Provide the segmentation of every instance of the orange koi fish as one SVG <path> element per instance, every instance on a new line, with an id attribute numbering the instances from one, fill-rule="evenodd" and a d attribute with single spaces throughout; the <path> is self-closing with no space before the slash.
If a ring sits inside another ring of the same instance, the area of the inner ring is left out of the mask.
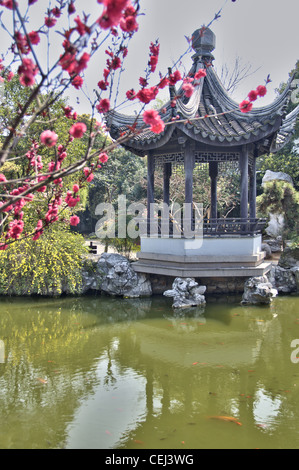
<path id="1" fill-rule="evenodd" d="M 47 384 L 49 382 L 45 379 L 39 378 L 36 378 L 36 380 L 43 384 Z"/>
<path id="2" fill-rule="evenodd" d="M 211 416 L 208 418 L 212 419 L 216 419 L 225 421 L 232 422 L 240 426 L 243 424 L 236 419 L 237 418 L 226 416 Z"/>

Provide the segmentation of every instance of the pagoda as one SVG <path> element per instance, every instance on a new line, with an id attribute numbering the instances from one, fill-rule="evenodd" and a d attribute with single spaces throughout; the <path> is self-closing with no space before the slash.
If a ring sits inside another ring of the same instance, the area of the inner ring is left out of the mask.
<path id="1" fill-rule="evenodd" d="M 299 106 L 287 116 L 286 111 L 292 93 L 292 79 L 283 92 L 269 105 L 254 108 L 249 112 L 241 112 L 239 104 L 233 100 L 219 79 L 213 67 L 215 42 L 215 34 L 208 28 L 201 28 L 192 34 L 193 62 L 189 74 L 192 79 L 199 70 L 206 70 L 206 75 L 193 82 L 194 90 L 192 96 L 187 97 L 182 86 L 177 91 L 174 85 L 169 87 L 170 99 L 158 112 L 165 125 L 164 131 L 158 135 L 146 127 L 143 118 L 111 111 L 106 116 L 107 124 L 111 137 L 115 140 L 127 134 L 123 147 L 139 156 L 147 158 L 147 211 L 148 231 L 141 236 L 141 247 L 134 268 L 137 272 L 172 276 L 206 278 L 211 277 L 247 277 L 265 275 L 271 268 L 271 263 L 265 260 L 265 254 L 262 250 L 262 231 L 266 222 L 256 217 L 256 161 L 259 156 L 279 151 L 293 137 Z M 181 220 L 180 231 L 174 229 L 173 220 L 169 217 L 169 230 L 166 237 L 162 232 L 151 234 L 150 224 L 154 216 L 151 210 L 155 202 L 155 172 L 160 171 L 162 175 L 164 204 L 169 207 L 172 174 L 179 167 L 185 178 L 185 205 L 192 207 L 188 214 L 190 227 L 194 228 L 194 217 L 196 206 L 193 196 L 196 179 L 196 168 L 207 166 L 210 184 L 210 214 L 202 218 L 201 236 L 184 237 L 184 226 L 186 216 Z M 218 218 L 217 198 L 218 194 L 217 182 L 219 177 L 228 167 L 239 175 L 239 215 L 233 218 Z"/>

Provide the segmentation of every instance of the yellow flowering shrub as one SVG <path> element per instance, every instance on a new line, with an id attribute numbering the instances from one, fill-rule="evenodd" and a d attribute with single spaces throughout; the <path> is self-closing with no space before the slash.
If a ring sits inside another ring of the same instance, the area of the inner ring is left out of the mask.
<path id="1" fill-rule="evenodd" d="M 81 275 L 84 258 L 84 256 L 88 251 L 84 245 L 84 240 L 81 235 L 65 230 L 50 230 L 42 235 L 38 240 L 34 241 L 30 238 L 20 240 L 9 246 L 7 250 L 0 252 L 0 294 L 25 296 L 34 295 L 55 296 L 63 293 L 74 294 L 80 293 L 82 279 Z"/>

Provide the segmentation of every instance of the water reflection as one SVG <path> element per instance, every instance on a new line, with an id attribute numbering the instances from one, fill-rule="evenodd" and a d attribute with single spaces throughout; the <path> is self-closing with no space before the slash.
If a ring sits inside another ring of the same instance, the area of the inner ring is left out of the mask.
<path id="1" fill-rule="evenodd" d="M 279 298 L 268 308 L 242 307 L 237 303 L 208 303 L 203 311 L 199 308 L 174 314 L 169 299 L 163 297 L 143 299 L 92 298 L 45 300 L 0 300 L 0 336 L 5 348 L 4 364 L 0 364 L 0 403 L 1 417 L 0 448 L 147 448 L 156 449 L 258 447 L 285 448 L 298 446 L 298 409 L 299 365 L 291 363 L 291 341 L 299 336 L 298 297 Z M 237 426 L 232 422 L 208 419 L 214 415 L 236 417 L 243 426 Z"/>

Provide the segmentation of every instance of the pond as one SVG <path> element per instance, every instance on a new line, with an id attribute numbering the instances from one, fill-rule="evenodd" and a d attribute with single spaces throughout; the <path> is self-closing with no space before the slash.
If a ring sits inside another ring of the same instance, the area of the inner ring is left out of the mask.
<path id="1" fill-rule="evenodd" d="M 240 306 L 238 300 L 223 298 L 218 301 L 209 299 L 206 308 L 187 311 L 182 315 L 174 316 L 170 299 L 160 296 L 147 299 L 121 299 L 102 297 L 92 297 L 53 299 L 0 299 L 0 408 L 1 412 L 0 449 L 162 449 L 277 448 L 299 448 L 299 363 L 295 358 L 299 344 L 299 296 L 278 297 L 268 307 Z"/>

